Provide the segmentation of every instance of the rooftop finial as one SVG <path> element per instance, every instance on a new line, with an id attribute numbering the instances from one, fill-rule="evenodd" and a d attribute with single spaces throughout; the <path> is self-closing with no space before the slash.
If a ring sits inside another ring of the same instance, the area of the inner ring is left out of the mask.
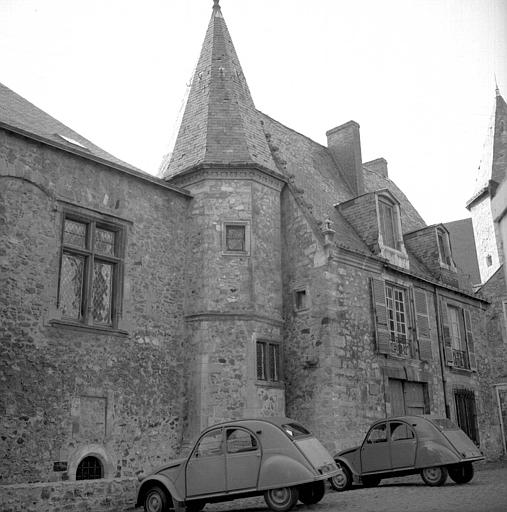
<path id="1" fill-rule="evenodd" d="M 494 76 L 495 80 L 495 87 L 496 85 L 495 93 L 496 91 L 496 96 L 500 96 L 500 91 L 498 85 L 496 74 L 495 72 Z"/>
<path id="2" fill-rule="evenodd" d="M 214 0 L 213 10 L 215 10 L 215 11 L 220 9 L 219 0 Z"/>

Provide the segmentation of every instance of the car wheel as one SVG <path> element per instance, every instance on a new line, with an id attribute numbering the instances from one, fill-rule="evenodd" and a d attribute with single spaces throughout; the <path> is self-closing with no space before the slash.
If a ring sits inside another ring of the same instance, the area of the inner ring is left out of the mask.
<path id="1" fill-rule="evenodd" d="M 325 494 L 325 484 L 323 480 L 299 486 L 299 500 L 306 505 L 312 505 L 317 503 L 321 501 Z"/>
<path id="2" fill-rule="evenodd" d="M 264 495 L 266 503 L 270 509 L 276 512 L 286 512 L 293 508 L 298 499 L 298 489 L 294 487 L 285 487 L 281 488 L 267 490 Z"/>
<path id="3" fill-rule="evenodd" d="M 172 501 L 164 489 L 159 486 L 154 486 L 149 488 L 145 495 L 144 502 L 144 508 L 145 512 L 167 512 L 172 504 Z"/>
<path id="4" fill-rule="evenodd" d="M 381 480 L 381 478 L 376 476 L 364 476 L 366 477 L 362 477 L 362 480 L 363 486 L 368 487 L 374 487 L 378 486 Z"/>
<path id="5" fill-rule="evenodd" d="M 441 466 L 442 467 L 436 467 L 426 468 L 421 471 L 421 476 L 426 485 L 433 486 L 440 486 L 444 484 L 447 478 L 448 472 L 445 467 Z"/>
<path id="6" fill-rule="evenodd" d="M 463 484 L 467 483 L 471 481 L 474 475 L 474 468 L 472 463 L 464 463 L 457 466 L 452 466 L 448 468 L 448 473 L 452 480 L 458 484 Z"/>
<path id="7" fill-rule="evenodd" d="M 352 484 L 352 476 L 350 470 L 344 465 L 340 465 L 341 473 L 330 478 L 329 481 L 333 489 L 339 492 L 347 490 L 351 488 Z"/>

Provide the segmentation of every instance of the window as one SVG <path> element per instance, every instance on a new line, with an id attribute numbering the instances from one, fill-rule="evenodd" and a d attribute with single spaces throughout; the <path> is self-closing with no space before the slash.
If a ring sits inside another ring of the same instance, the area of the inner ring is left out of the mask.
<path id="1" fill-rule="evenodd" d="M 297 311 L 304 310 L 308 308 L 308 297 L 306 292 L 307 291 L 303 289 L 301 290 L 296 290 L 295 293 L 295 308 Z"/>
<path id="2" fill-rule="evenodd" d="M 452 262 L 450 245 L 448 234 L 442 230 L 438 229 L 437 232 L 438 244 L 440 259 L 442 263 L 448 266 L 452 266 Z"/>
<path id="3" fill-rule="evenodd" d="M 227 453 L 236 453 L 241 452 L 254 451 L 258 449 L 258 444 L 255 438 L 250 434 L 244 430 L 240 429 L 229 429 L 226 434 L 227 442 Z"/>
<path id="4" fill-rule="evenodd" d="M 386 283 L 385 288 L 388 326 L 390 334 L 391 344 L 391 352 L 395 355 L 405 357 L 409 357 L 409 348 L 407 334 L 407 324 L 405 300 L 405 290 L 396 286 Z"/>
<path id="5" fill-rule="evenodd" d="M 380 227 L 384 245 L 398 250 L 398 222 L 396 206 L 387 199 L 379 197 L 379 205 Z"/>
<path id="6" fill-rule="evenodd" d="M 222 429 L 217 429 L 219 430 L 214 430 L 204 435 L 201 439 L 197 448 L 194 453 L 194 457 L 204 457 L 220 455 L 222 454 Z"/>
<path id="7" fill-rule="evenodd" d="M 256 350 L 257 354 L 257 379 L 261 381 L 279 382 L 281 380 L 280 369 L 280 344 L 266 341 L 258 341 Z"/>
<path id="8" fill-rule="evenodd" d="M 241 256 L 248 255 L 250 251 L 250 230 L 248 222 L 236 221 L 229 222 L 225 222 L 222 227 L 222 253 L 229 255 L 239 255 Z"/>
<path id="9" fill-rule="evenodd" d="M 391 442 L 400 441 L 409 439 L 413 439 L 415 437 L 413 432 L 411 428 L 407 424 L 400 422 L 390 422 L 390 432 Z"/>
<path id="10" fill-rule="evenodd" d="M 451 306 L 448 306 L 448 311 L 451 345 L 453 356 L 453 362 L 454 366 L 467 369 L 469 367 L 465 333 L 465 328 L 463 310 L 459 308 Z"/>
<path id="11" fill-rule="evenodd" d="M 226 225 L 226 250 L 234 252 L 245 252 L 245 226 L 239 225 Z"/>
<path id="12" fill-rule="evenodd" d="M 491 255 L 487 255 L 486 258 L 486 263 L 487 267 L 493 266 L 492 265 L 492 257 Z"/>
<path id="13" fill-rule="evenodd" d="M 98 458 L 93 456 L 88 456 L 82 459 L 77 468 L 76 475 L 76 480 L 84 480 L 99 479 L 103 478 L 103 468 L 102 464 Z"/>
<path id="14" fill-rule="evenodd" d="M 94 325 L 116 327 L 118 317 L 121 286 L 123 247 L 122 230 L 118 226 L 87 218 L 65 215 L 64 220 L 62 240 L 62 252 L 59 285 L 59 308 L 64 319 Z"/>
<path id="15" fill-rule="evenodd" d="M 386 422 L 376 426 L 371 430 L 369 434 L 366 442 L 370 444 L 373 443 L 378 443 L 387 442 L 387 435 Z"/>

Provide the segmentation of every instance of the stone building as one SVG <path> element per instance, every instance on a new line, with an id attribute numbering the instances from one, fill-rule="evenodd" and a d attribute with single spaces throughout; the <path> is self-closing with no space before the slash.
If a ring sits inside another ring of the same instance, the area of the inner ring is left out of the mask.
<path id="1" fill-rule="evenodd" d="M 52 510 L 83 495 L 95 500 L 97 509 L 111 507 L 111 499 L 132 499 L 136 471 L 163 463 L 183 452 L 201 428 L 228 418 L 285 414 L 306 423 L 331 451 L 356 444 L 374 419 L 396 414 L 433 413 L 452 417 L 481 447 L 490 459 L 502 454 L 502 430 L 489 373 L 492 362 L 485 321 L 490 302 L 474 292 L 470 282 L 455 263 L 448 229 L 442 224 L 428 226 L 389 176 L 385 158 L 362 162 L 359 125 L 352 120 L 328 131 L 325 147 L 257 111 L 217 0 L 213 10 L 172 157 L 165 162 L 163 178 L 154 178 L 113 157 L 5 87 L 0 87 L 0 344 L 1 413 L 0 466 L 3 506 L 18 510 L 37 502 L 40 510 Z"/>

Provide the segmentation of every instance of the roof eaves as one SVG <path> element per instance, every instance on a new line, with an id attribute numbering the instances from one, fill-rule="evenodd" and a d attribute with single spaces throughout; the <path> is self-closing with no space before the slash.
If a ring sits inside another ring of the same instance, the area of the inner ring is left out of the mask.
<path id="1" fill-rule="evenodd" d="M 125 173 L 131 176 L 174 191 L 186 196 L 192 197 L 191 192 L 169 184 L 163 180 L 150 175 L 141 171 L 136 170 L 97 156 L 89 153 L 89 151 L 67 146 L 39 135 L 27 131 L 4 122 L 0 121 L 0 128 L 55 148 L 60 150 L 106 166 Z"/>
<path id="2" fill-rule="evenodd" d="M 483 187 L 478 191 L 466 202 L 465 207 L 469 210 L 470 210 L 474 203 L 483 197 L 483 196 L 488 194 L 489 190 L 489 185 L 487 185 Z"/>

